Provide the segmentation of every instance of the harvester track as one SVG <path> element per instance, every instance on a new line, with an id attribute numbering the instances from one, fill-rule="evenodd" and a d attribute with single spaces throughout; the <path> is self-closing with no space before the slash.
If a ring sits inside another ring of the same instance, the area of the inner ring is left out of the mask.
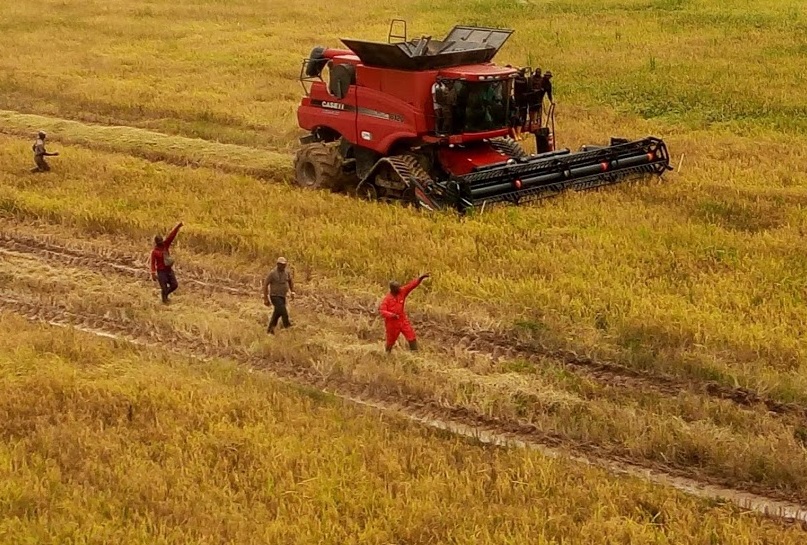
<path id="1" fill-rule="evenodd" d="M 793 403 L 782 403 L 746 388 L 730 387 L 711 381 L 701 382 L 636 370 L 616 363 L 601 361 L 566 350 L 551 350 L 536 343 L 519 340 L 513 333 L 468 324 L 459 318 L 449 318 L 413 313 L 413 317 L 427 330 L 435 345 L 450 353 L 458 346 L 465 350 L 498 357 L 519 358 L 540 366 L 542 358 L 550 358 L 561 363 L 571 370 L 607 386 L 653 391 L 669 396 L 678 396 L 683 390 L 733 402 L 744 407 L 763 405 L 770 412 L 779 415 L 793 415 L 807 420 L 807 407 Z M 22 234 L 0 233 L 0 253 L 10 253 L 95 270 L 101 270 L 146 281 L 148 277 L 145 259 L 106 249 L 100 254 L 93 251 L 67 246 L 62 243 Z M 346 319 L 377 316 L 376 302 L 330 293 L 325 295 L 313 291 L 299 293 L 298 304 L 307 309 Z M 256 298 L 260 292 L 260 283 L 256 277 L 234 275 L 224 278 L 210 271 L 185 263 L 182 272 L 183 283 L 190 284 L 199 289 L 227 293 L 238 296 Z"/>
<path id="2" fill-rule="evenodd" d="M 414 155 L 408 154 L 404 154 L 386 157 L 379 160 L 368 175 L 363 179 L 360 185 L 375 185 L 374 179 L 380 169 L 384 166 L 389 167 L 399 179 L 401 184 L 407 187 L 402 189 L 402 193 L 390 200 L 399 200 L 413 204 L 417 202 L 432 209 L 437 207 L 432 197 L 432 192 L 438 189 L 432 178 L 422 166 Z"/>
<path id="3" fill-rule="evenodd" d="M 543 432 L 534 426 L 500 419 L 408 395 L 392 387 L 381 395 L 369 395 L 363 385 L 352 382 L 337 373 L 325 373 L 313 367 L 265 358 L 238 347 L 224 347 L 202 342 L 191 334 L 129 319 L 122 316 L 89 312 L 75 313 L 55 300 L 41 301 L 0 290 L 0 311 L 12 312 L 35 322 L 76 329 L 91 334 L 155 351 L 172 353 L 184 357 L 206 361 L 217 358 L 228 359 L 259 369 L 284 382 L 318 389 L 344 400 L 486 443 L 537 450 L 548 456 L 569 458 L 574 461 L 603 468 L 615 474 L 633 476 L 699 496 L 730 502 L 783 522 L 797 523 L 807 530 L 807 506 L 776 497 L 776 491 L 759 489 L 753 492 L 728 488 L 716 480 L 700 476 L 693 477 L 692 472 L 659 464 L 638 465 L 589 444 L 572 442 L 564 438 Z"/>

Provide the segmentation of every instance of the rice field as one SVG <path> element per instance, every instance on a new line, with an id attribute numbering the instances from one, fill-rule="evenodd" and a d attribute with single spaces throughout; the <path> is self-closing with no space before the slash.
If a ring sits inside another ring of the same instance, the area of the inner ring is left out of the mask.
<path id="1" fill-rule="evenodd" d="M 310 358 L 381 395 L 404 391 L 417 398 L 532 426 L 563 442 L 687 472 L 691 475 L 804 500 L 804 422 L 796 412 L 807 405 L 803 238 L 807 224 L 806 128 L 801 89 L 806 67 L 807 6 L 791 0 L 595 0 L 591 2 L 476 0 L 465 2 L 358 2 L 341 11 L 324 4 L 203 0 L 188 4 L 166 2 L 45 0 L 36 5 L 9 3 L 0 6 L 0 232 L 16 228 L 143 256 L 144 271 L 150 238 L 181 220 L 186 224 L 176 248 L 180 261 L 222 277 L 260 278 L 280 254 L 289 257 L 303 292 L 372 308 L 392 280 L 433 273 L 409 305 L 425 352 L 418 358 L 379 359 L 368 346 L 378 342 L 380 324 L 366 317 L 350 323 L 303 304 L 299 331 L 279 346 L 261 338 L 261 303 L 179 292 L 180 306 L 166 316 L 150 308 L 148 288 L 93 271 L 37 268 L 0 253 L 0 288 L 47 304 L 59 293 L 75 312 L 113 315 L 185 333 L 195 332 L 214 346 L 247 346 L 307 369 Z M 493 209 L 461 220 L 450 214 L 428 214 L 322 192 L 303 191 L 290 185 L 301 61 L 314 45 L 338 45 L 340 36 L 385 41 L 390 18 L 408 19 L 410 35 L 443 35 L 455 24 L 506 26 L 516 30 L 496 62 L 538 66 L 554 72 L 559 144 L 573 148 L 617 136 L 660 136 L 671 150 L 675 170 L 656 180 L 556 198 L 533 206 Z M 164 517 L 152 511 L 105 526 L 104 497 L 123 508 L 131 489 L 117 480 L 146 465 L 146 445 L 117 466 L 93 465 L 72 481 L 44 473 L 69 499 L 68 517 L 84 513 L 84 522 L 49 534 L 40 498 L 9 535 L 53 542 L 81 535 L 86 540 L 196 542 L 329 538 L 332 542 L 469 542 L 522 542 L 523 535 L 570 542 L 701 543 L 734 532 L 734 542 L 787 544 L 790 535 L 735 515 L 715 514 L 694 500 L 676 499 L 659 526 L 637 516 L 637 494 L 613 491 L 628 485 L 597 474 L 598 493 L 549 486 L 531 473 L 526 496 L 488 497 L 500 524 L 474 513 L 455 535 L 449 527 L 417 534 L 437 512 L 452 520 L 479 490 L 462 458 L 492 465 L 486 451 L 434 437 L 424 449 L 445 457 L 437 474 L 418 473 L 433 513 L 406 503 L 399 518 L 369 499 L 364 516 L 353 510 L 342 527 L 333 498 L 319 528 L 287 522 L 316 512 L 304 501 L 255 533 L 261 516 L 246 498 L 269 493 L 253 480 L 236 494 L 225 484 L 222 466 L 195 459 L 194 471 L 213 480 L 186 487 Z M 119 346 L 104 356 L 124 374 L 112 380 L 73 360 L 56 364 L 51 356 L 27 351 L 28 385 L 72 384 L 86 393 L 71 399 L 90 408 L 46 433 L 78 433 L 94 453 L 121 451 L 126 440 L 92 427 L 106 389 L 151 388 L 157 397 L 165 381 L 179 386 L 166 411 L 190 412 L 194 387 L 240 404 L 225 377 L 201 378 L 193 366 L 178 368 L 148 353 L 131 356 Z M 649 386 L 671 380 L 688 385 L 677 398 L 630 384 L 602 384 L 570 371 L 554 355 L 574 354 L 645 377 Z M 483 331 L 534 351 L 537 361 L 472 355 L 456 341 Z M 328 418 L 344 427 L 367 421 L 339 406 L 327 417 L 300 416 L 299 425 L 324 437 L 338 435 Z M 793 408 L 788 416 L 772 415 L 762 404 L 739 405 L 704 394 L 712 384 Z M 29 480 L 53 465 L 54 442 L 20 447 Z M 52 173 L 30 176 L 30 146 L 37 130 L 48 131 Z M 283 427 L 257 429 L 241 439 L 266 456 L 272 447 L 258 437 L 274 433 L 307 454 L 313 451 Z M 399 456 L 385 421 L 365 437 L 375 459 Z M 57 333 L 19 328 L 13 317 L 3 318 L 4 337 L 33 345 Z M 224 493 L 230 514 L 206 515 L 186 503 L 197 494 L 212 506 Z M 111 472 L 101 496 L 80 500 L 86 476 Z M 235 425 L 213 430 L 197 418 L 201 443 L 247 432 Z M 330 468 L 331 488 L 311 491 L 315 498 L 335 494 L 352 470 L 339 469 L 337 458 Z M 141 364 L 153 369 L 154 381 L 125 374 Z M 537 472 L 569 473 L 536 456 Z M 358 521 L 370 512 L 380 525 L 364 534 Z M 575 519 L 577 500 L 601 514 Z M 164 435 L 167 446 L 189 440 L 177 429 Z M 273 403 L 300 404 L 292 393 L 275 393 Z M 24 391 L 15 406 L 20 412 L 35 396 Z M 349 452 L 358 432 L 338 436 Z M 670 492 L 647 488 L 654 505 Z M 382 497 L 368 484 L 356 494 Z M 557 491 L 534 502 L 540 489 Z M 461 490 L 444 492 L 454 478 Z"/>

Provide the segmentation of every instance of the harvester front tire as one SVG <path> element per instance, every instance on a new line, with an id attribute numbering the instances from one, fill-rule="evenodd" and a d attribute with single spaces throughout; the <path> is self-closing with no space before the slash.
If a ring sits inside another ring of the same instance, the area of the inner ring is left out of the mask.
<path id="1" fill-rule="evenodd" d="M 315 143 L 304 146 L 297 152 L 294 163 L 295 181 L 298 186 L 309 189 L 328 189 L 335 192 L 341 191 L 345 185 L 346 177 L 342 170 L 342 159 L 339 153 L 338 146 L 331 144 Z"/>

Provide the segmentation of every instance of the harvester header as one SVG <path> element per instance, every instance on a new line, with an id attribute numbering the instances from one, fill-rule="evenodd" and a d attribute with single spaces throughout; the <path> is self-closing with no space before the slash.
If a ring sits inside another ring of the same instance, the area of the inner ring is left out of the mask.
<path id="1" fill-rule="evenodd" d="M 580 152 L 571 153 L 569 148 L 534 156 L 522 162 L 510 162 L 469 173 L 455 180 L 449 194 L 460 202 L 460 208 L 468 208 L 482 204 L 492 204 L 502 202 L 517 204 L 553 196 L 565 190 L 578 190 L 591 189 L 620 182 L 629 175 L 660 174 L 669 169 L 669 156 L 665 143 L 657 138 L 650 137 L 632 142 L 612 138 L 610 147 L 585 146 Z"/>

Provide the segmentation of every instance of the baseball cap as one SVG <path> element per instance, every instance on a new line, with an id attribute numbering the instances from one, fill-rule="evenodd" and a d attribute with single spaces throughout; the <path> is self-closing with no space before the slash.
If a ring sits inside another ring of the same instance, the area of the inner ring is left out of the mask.
<path id="1" fill-rule="evenodd" d="M 280 257 L 277 259 L 277 263 L 280 264 L 286 264 L 287 262 L 286 258 L 284 257 Z"/>

